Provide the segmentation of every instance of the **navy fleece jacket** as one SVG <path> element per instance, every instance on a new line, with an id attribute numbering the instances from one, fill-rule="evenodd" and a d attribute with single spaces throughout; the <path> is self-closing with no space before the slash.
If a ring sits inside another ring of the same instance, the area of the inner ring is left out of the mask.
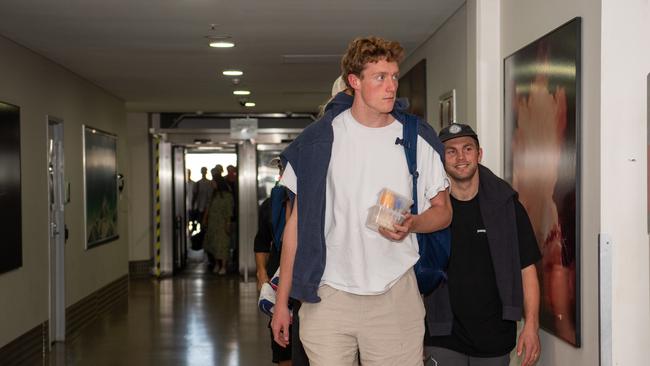
<path id="1" fill-rule="evenodd" d="M 281 155 L 284 164 L 290 163 L 297 177 L 298 205 L 298 243 L 294 264 L 291 297 L 306 302 L 320 302 L 317 292 L 325 268 L 326 248 L 324 229 L 326 186 L 326 179 L 332 150 L 333 136 L 332 123 L 335 117 L 352 106 L 353 97 L 340 92 L 326 107 L 323 117 L 310 125 L 289 145 Z M 406 101 L 398 100 L 391 114 L 399 122 L 418 121 L 418 135 L 433 147 L 442 158 L 444 149 L 432 127 L 418 118 L 403 112 L 407 105 Z"/>

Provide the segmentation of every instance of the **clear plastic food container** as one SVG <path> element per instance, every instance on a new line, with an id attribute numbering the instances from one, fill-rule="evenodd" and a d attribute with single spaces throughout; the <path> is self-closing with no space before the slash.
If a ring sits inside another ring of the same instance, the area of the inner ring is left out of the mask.
<path id="1" fill-rule="evenodd" d="M 366 226 L 373 230 L 378 231 L 379 227 L 382 227 L 389 230 L 394 231 L 394 224 L 400 224 L 405 220 L 405 216 L 393 210 L 387 208 L 380 205 L 374 205 L 369 209 L 368 218 L 367 216 Z"/>
<path id="2" fill-rule="evenodd" d="M 382 227 L 389 230 L 394 230 L 394 224 L 402 224 L 405 218 L 404 214 L 408 212 L 413 202 L 412 200 L 402 195 L 396 193 L 384 187 L 379 193 L 377 204 L 369 208 L 366 226 L 373 230 L 377 231 L 379 227 Z"/>

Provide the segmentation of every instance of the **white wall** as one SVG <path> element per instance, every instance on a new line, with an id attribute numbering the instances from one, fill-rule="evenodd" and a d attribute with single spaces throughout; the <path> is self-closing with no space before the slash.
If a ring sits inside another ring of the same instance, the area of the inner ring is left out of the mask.
<path id="1" fill-rule="evenodd" d="M 427 120 L 439 130 L 438 100 L 440 95 L 456 88 L 457 121 L 471 125 L 481 137 L 481 144 L 484 148 L 483 163 L 497 174 L 501 173 L 502 157 L 502 142 L 500 124 L 496 122 L 501 120 L 501 57 L 500 50 L 499 1 L 482 2 L 478 0 L 468 0 L 427 40 L 406 58 L 401 66 L 402 75 L 422 59 L 426 59 L 427 97 Z"/>
<path id="2" fill-rule="evenodd" d="M 600 40 L 601 14 L 599 1 L 587 0 L 564 1 L 560 0 L 537 1 L 531 0 L 501 0 L 501 58 L 503 59 L 517 50 L 577 16 L 582 16 L 582 121 L 581 152 L 582 158 L 581 225 L 580 258 L 582 267 L 579 275 L 581 292 L 581 320 L 582 348 L 576 348 L 541 330 L 542 353 L 539 365 L 574 365 L 588 366 L 597 365 L 599 360 L 598 325 L 598 236 L 600 225 L 600 203 L 601 187 L 599 182 L 601 177 L 600 162 L 600 123 L 601 53 Z M 503 139 L 499 129 L 483 130 L 484 134 L 492 134 L 490 138 Z M 631 365 L 640 363 L 627 363 Z"/>
<path id="3" fill-rule="evenodd" d="M 502 75 L 500 5 L 500 0 L 483 1 L 479 0 L 468 0 L 466 4 L 467 10 L 467 95 L 469 120 L 479 136 L 483 150 L 482 164 L 489 168 L 497 175 L 501 175 L 503 170 L 503 162 L 502 123 L 494 123 L 502 120 Z"/>
<path id="4" fill-rule="evenodd" d="M 128 272 L 128 257 L 127 206 L 123 195 L 119 202 L 119 240 L 88 250 L 84 250 L 82 159 L 82 124 L 86 124 L 118 135 L 118 170 L 122 172 L 126 165 L 126 132 L 124 102 L 48 60 L 0 36 L 0 100 L 21 106 L 21 171 L 23 224 L 22 229 L 23 266 L 16 270 L 0 275 L 0 347 L 48 319 L 49 298 L 48 253 L 48 199 L 46 142 L 47 130 L 46 115 L 52 115 L 64 120 L 65 179 L 71 183 L 71 201 L 65 208 L 65 219 L 70 236 L 66 246 L 66 305 L 71 304 Z"/>
<path id="5" fill-rule="evenodd" d="M 127 113 L 127 121 L 129 166 L 126 178 L 130 193 L 129 206 L 129 261 L 147 260 L 152 258 L 152 187 L 150 158 L 151 152 L 149 131 L 148 114 L 144 113 Z"/>
<path id="6" fill-rule="evenodd" d="M 650 342 L 649 258 L 647 228 L 647 193 L 646 189 L 647 171 L 646 139 L 647 135 L 647 76 L 650 71 L 650 50 L 647 45 L 650 32 L 650 5 L 648 1 L 636 0 L 626 1 L 624 7 L 620 2 L 612 0 L 602 0 L 602 13 L 601 102 L 601 123 L 600 127 L 601 159 L 600 219 L 602 232 L 611 237 L 613 257 L 612 276 L 612 357 L 614 365 L 647 365 Z"/>
<path id="7" fill-rule="evenodd" d="M 467 103 L 467 17 L 465 4 L 463 5 L 425 42 L 407 57 L 400 66 L 401 74 L 405 73 L 422 59 L 426 59 L 427 121 L 439 130 L 438 101 L 439 96 L 451 90 L 456 88 L 457 121 L 474 125 L 474 121 L 468 121 L 468 109 L 474 108 Z"/>

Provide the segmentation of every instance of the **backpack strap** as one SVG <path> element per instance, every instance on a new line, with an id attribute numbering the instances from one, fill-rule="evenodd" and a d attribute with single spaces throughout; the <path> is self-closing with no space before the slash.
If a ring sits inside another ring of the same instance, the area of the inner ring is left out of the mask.
<path id="1" fill-rule="evenodd" d="M 286 208 L 285 204 L 286 198 L 286 188 L 277 184 L 271 189 L 271 214 L 273 234 L 273 242 L 277 250 L 280 251 L 282 246 L 282 237 L 286 221 Z"/>
<path id="2" fill-rule="evenodd" d="M 413 267 L 416 277 L 420 293 L 427 295 L 432 293 L 442 283 L 446 280 L 446 270 L 450 253 L 450 228 L 446 228 L 432 233 L 417 233 L 418 251 L 420 257 Z M 412 214 L 418 214 L 418 205 L 417 182 L 419 175 L 417 171 L 417 152 L 418 128 L 419 122 L 416 116 L 406 115 L 403 121 L 403 139 L 397 139 L 396 144 L 400 144 L 404 146 L 408 166 L 412 179 L 412 196 L 414 203 L 411 209 Z"/>
<path id="3" fill-rule="evenodd" d="M 411 214 L 418 214 L 418 205 L 417 182 L 419 175 L 417 168 L 417 140 L 418 136 L 417 131 L 417 120 L 413 119 L 409 115 L 405 115 L 405 118 L 403 122 L 403 134 L 402 139 L 397 138 L 396 144 L 401 144 L 404 148 L 409 172 L 412 178 L 412 198 L 414 202 L 413 206 L 411 208 Z"/>

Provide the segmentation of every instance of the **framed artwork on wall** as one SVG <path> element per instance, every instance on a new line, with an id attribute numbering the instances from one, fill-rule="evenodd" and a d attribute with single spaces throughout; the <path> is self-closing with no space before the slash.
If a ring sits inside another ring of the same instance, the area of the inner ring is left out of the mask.
<path id="1" fill-rule="evenodd" d="M 0 264 L 0 273 L 8 272 L 22 266 L 22 225 L 21 202 L 21 177 L 20 108 L 11 104 L 0 102 L 0 208 Z"/>
<path id="2" fill-rule="evenodd" d="M 541 262 L 537 266 L 541 290 L 540 327 L 575 346 L 580 346 L 580 159 L 580 140 L 581 18 L 575 18 L 507 57 L 504 63 L 504 109 L 505 177 L 519 194 L 519 198 L 529 214 L 542 256 Z"/>
<path id="3" fill-rule="evenodd" d="M 442 94 L 439 98 L 439 130 L 451 125 L 451 124 L 456 122 L 456 93 L 455 89 L 453 89 L 446 93 Z"/>
<path id="4" fill-rule="evenodd" d="M 118 239 L 118 223 L 117 162 L 117 136 L 83 125 L 83 150 L 85 213 L 85 231 L 86 249 Z"/>
<path id="5" fill-rule="evenodd" d="M 426 120 L 426 114 L 427 110 L 426 105 L 427 96 L 426 87 L 426 58 L 420 61 L 407 72 L 400 77 L 397 94 L 399 98 L 407 98 L 409 105 L 408 112 Z"/>

